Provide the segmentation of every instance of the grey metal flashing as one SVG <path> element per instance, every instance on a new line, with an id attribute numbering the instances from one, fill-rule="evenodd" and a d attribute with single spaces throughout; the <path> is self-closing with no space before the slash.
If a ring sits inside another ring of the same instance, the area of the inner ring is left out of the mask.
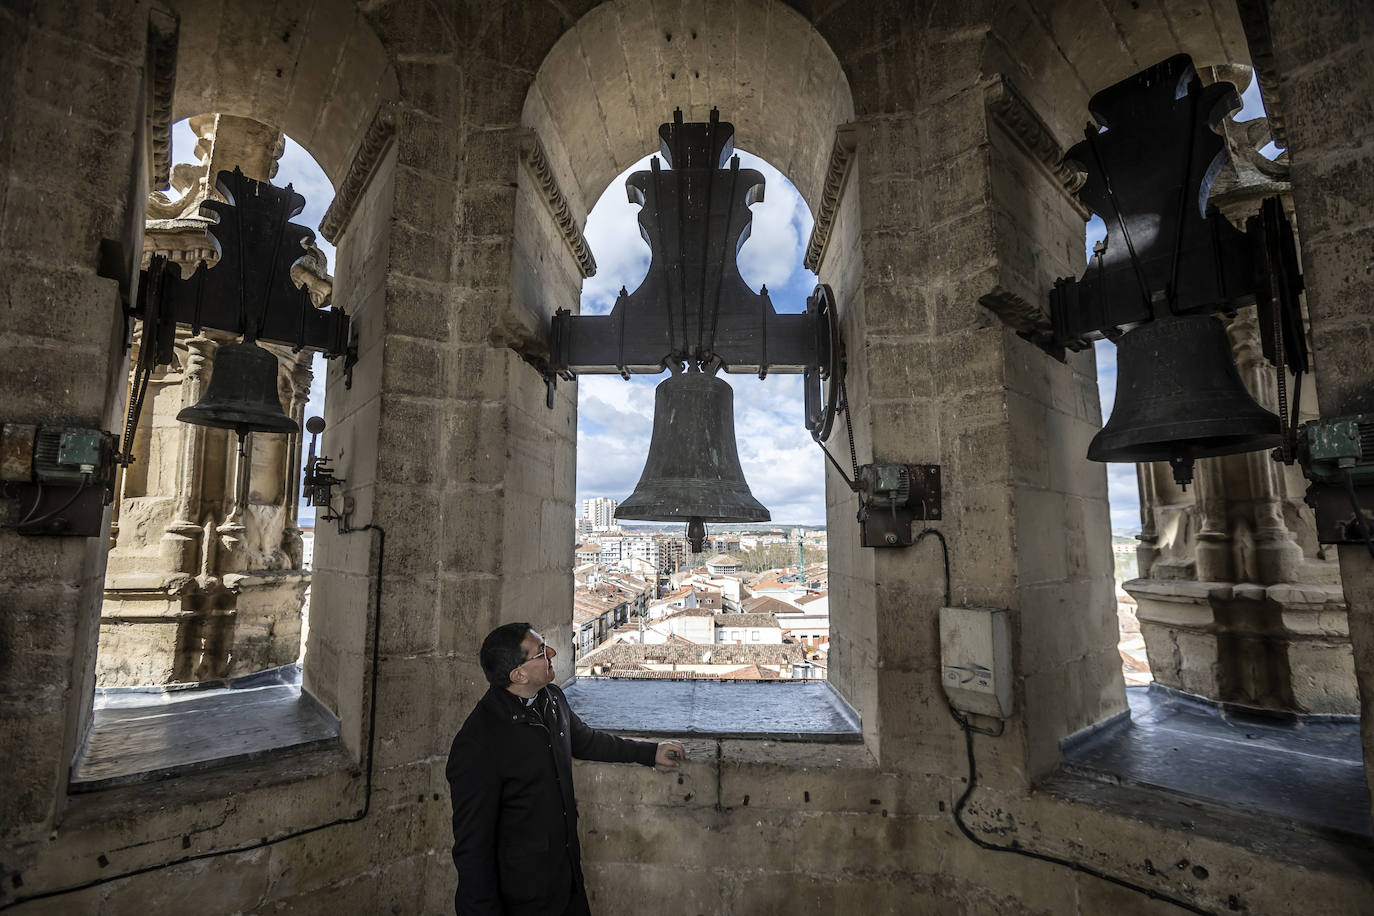
<path id="1" fill-rule="evenodd" d="M 1059 772 L 1120 785 L 1164 790 L 1183 798 L 1252 811 L 1365 844 L 1374 838 L 1368 788 L 1365 782 L 1358 716 L 1309 716 L 1217 703 L 1157 685 L 1127 688 L 1130 713 L 1065 739 Z"/>
<path id="2" fill-rule="evenodd" d="M 604 678 L 575 678 L 563 687 L 578 717 L 595 728 L 633 734 L 842 743 L 862 742 L 860 717 L 826 681 L 643 680 Z"/>
<path id="3" fill-rule="evenodd" d="M 339 745 L 339 719 L 300 686 L 299 666 L 291 666 L 206 684 L 159 687 L 104 688 L 98 692 L 90 730 L 79 757 L 72 767 L 70 791 L 80 793 L 173 777 L 263 758 L 277 753 L 318 750 Z"/>

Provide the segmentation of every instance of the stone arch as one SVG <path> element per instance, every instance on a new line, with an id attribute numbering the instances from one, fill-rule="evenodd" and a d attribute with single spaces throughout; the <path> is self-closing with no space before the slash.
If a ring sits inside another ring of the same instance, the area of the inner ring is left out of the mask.
<path id="1" fill-rule="evenodd" d="M 264 2 L 225 4 L 172 1 L 178 22 L 176 82 L 170 100 L 169 123 L 196 116 L 234 116 L 253 166 L 243 165 L 250 177 L 270 178 L 278 150 L 247 149 L 271 136 L 289 135 L 315 159 L 335 190 L 335 209 L 326 217 L 323 232 L 339 244 L 338 294 L 333 301 L 353 316 L 359 341 L 374 337 L 381 309 L 374 308 L 368 320 L 358 320 L 367 307 L 366 291 L 376 291 L 386 264 L 358 252 L 375 242 L 388 214 L 379 212 L 373 185 L 386 185 L 391 106 L 399 91 L 394 70 L 378 36 L 354 5 L 334 0 L 311 1 L 288 12 Z M 272 530 L 286 526 L 280 538 L 242 538 L 242 524 L 223 535 L 252 557 L 249 567 L 300 567 L 301 536 L 294 517 L 300 472 L 298 438 L 252 449 L 253 484 L 234 511 L 273 515 Z M 322 551 L 318 564 L 327 579 L 348 581 L 347 587 L 318 582 L 315 594 L 326 597 L 311 639 L 332 644 L 318 655 L 358 651 L 356 637 L 338 632 L 336 617 L 367 614 L 363 600 L 328 602 L 338 594 L 358 596 L 352 580 L 366 580 L 368 556 L 333 564 L 329 549 Z M 341 737 L 350 748 L 358 748 L 366 701 L 362 677 L 337 679 L 337 672 L 306 668 L 305 687 L 341 717 Z M 348 452 L 367 451 L 366 438 L 377 434 L 363 423 L 361 445 L 350 440 L 356 430 L 343 418 L 368 401 L 367 386 L 343 396 L 342 359 L 328 365 L 328 387 L 341 393 L 330 406 L 334 442 L 348 442 Z M 302 422 L 310 356 L 270 345 L 280 359 L 278 386 L 285 411 Z M 309 285 L 317 306 L 323 304 L 321 278 L 293 270 L 293 276 Z M 207 537 L 190 524 L 181 532 L 192 545 Z M 287 631 L 276 654 L 294 656 Z M 215 167 L 233 167 L 232 155 Z M 298 607 L 301 584 L 290 597 Z M 220 476 L 233 472 L 214 465 Z"/>
<path id="2" fill-rule="evenodd" d="M 639 0 L 617 0 L 594 7 L 554 42 L 536 69 L 521 108 L 523 170 L 518 173 L 511 265 L 515 312 L 532 305 L 542 315 L 526 314 L 519 321 L 529 327 L 544 328 L 555 306 L 577 310 L 582 278 L 592 265 L 578 253 L 585 216 L 616 176 L 648 153 L 659 151 L 658 129 L 680 107 L 685 120 L 707 121 L 713 107 L 735 127 L 735 145 L 767 160 L 790 179 L 815 214 L 828 208 L 833 222 L 839 194 L 832 172 L 837 133 L 854 119 L 855 106 L 846 72 L 832 47 L 806 18 L 779 0 L 713 1 L 693 6 L 653 4 Z M 858 268 L 857 218 L 841 222 L 831 249 L 842 253 L 823 264 L 821 274 L 839 290 L 843 311 Z M 573 479 L 554 496 L 572 512 Z M 575 437 L 559 443 L 574 461 Z M 552 632 L 567 631 L 566 612 Z M 556 571 L 560 581 L 571 582 L 566 568 Z M 570 594 L 557 605 L 572 607 Z"/>
<path id="3" fill-rule="evenodd" d="M 172 5 L 180 17 L 176 89 L 172 104 L 172 121 L 212 111 L 252 118 L 277 128 L 308 149 L 337 189 L 346 175 L 355 150 L 379 104 L 397 97 L 397 80 L 381 42 L 355 5 L 344 0 L 312 0 L 286 9 L 267 0 L 225 4 L 194 0 L 177 0 Z"/>
<path id="4" fill-rule="evenodd" d="M 1355 662 L 1342 635 L 1308 636 L 1315 629 L 1295 622 L 1327 614 L 1345 616 L 1335 562 L 1322 561 L 1300 494 L 1307 484 L 1291 478 L 1261 455 L 1247 454 L 1204 460 L 1194 492 L 1182 494 L 1156 466 L 1139 465 L 1144 510 L 1140 577 L 1132 591 L 1139 601 L 1141 626 L 1160 684 L 1217 700 L 1300 712 L 1356 712 Z M 1245 90 L 1255 62 L 1270 120 L 1268 125 L 1226 123 L 1221 129 L 1231 147 L 1232 160 L 1210 197 L 1237 226 L 1256 211 L 1263 196 L 1288 193 L 1287 165 L 1276 171 L 1266 161 L 1256 173 L 1257 145 L 1282 134 L 1282 113 L 1248 40 L 1255 27 L 1242 4 L 1199 7 L 1169 0 L 1146 9 L 1075 2 L 1053 3 L 1020 0 L 1001 4 L 984 58 L 984 70 L 1009 83 L 1024 124 L 1043 124 L 1047 166 L 1082 134 L 1092 94 L 1179 52 L 1189 54 L 1204 84 L 1223 79 Z M 1271 368 L 1260 358 L 1253 311 L 1243 310 L 1230 329 L 1240 366 L 1253 395 L 1277 410 Z M 1224 598 L 1186 597 L 1186 583 L 1257 583 Z M 1313 406 L 1315 390 L 1309 377 L 1306 406 Z M 1190 524 L 1180 524 L 1179 513 L 1196 513 Z M 1290 585 L 1305 583 L 1297 598 Z"/>
<path id="5" fill-rule="evenodd" d="M 1080 136 L 1090 95 L 1174 54 L 1188 53 L 1197 68 L 1250 62 L 1245 32 L 1235 4 L 1200 6 L 1180 0 L 1163 0 L 1156 4 L 1102 4 L 1084 0 L 1053 2 L 1046 0 L 1003 0 L 989 20 L 991 27 L 983 58 L 984 73 L 1001 73 L 1009 77 L 1062 142 Z"/>
<path id="6" fill-rule="evenodd" d="M 840 60 L 818 31 L 798 13 L 777 0 L 734 3 L 718 0 L 695 7 L 676 5 L 658 6 L 633 0 L 618 0 L 595 7 L 559 39 L 540 65 L 526 98 L 521 120 L 544 140 L 560 182 L 582 217 L 616 175 L 658 145 L 657 129 L 680 106 L 686 121 L 706 121 L 713 106 L 736 127 L 736 145 L 763 157 L 788 176 L 815 211 L 819 205 L 835 127 L 854 118 L 854 105 Z"/>

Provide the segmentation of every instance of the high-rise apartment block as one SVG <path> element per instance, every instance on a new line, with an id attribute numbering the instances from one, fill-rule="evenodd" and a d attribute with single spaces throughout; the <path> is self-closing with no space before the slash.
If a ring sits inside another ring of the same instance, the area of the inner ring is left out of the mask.
<path id="1" fill-rule="evenodd" d="M 590 521 L 592 530 L 616 528 L 615 511 L 619 503 L 615 500 L 607 497 L 595 497 L 583 500 L 583 517 Z"/>

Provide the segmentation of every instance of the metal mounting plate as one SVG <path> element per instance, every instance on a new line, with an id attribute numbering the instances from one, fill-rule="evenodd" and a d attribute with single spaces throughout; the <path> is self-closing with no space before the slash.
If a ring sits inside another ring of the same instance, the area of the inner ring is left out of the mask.
<path id="1" fill-rule="evenodd" d="M 862 478 L 881 478 L 889 476 L 880 472 L 904 468 L 908 480 L 905 500 L 886 499 L 878 494 L 862 493 L 858 518 L 861 528 L 861 542 L 863 547 L 909 547 L 913 542 L 913 522 L 917 520 L 938 520 L 941 516 L 941 478 L 939 465 L 903 465 L 877 466 L 870 465 L 860 469 Z M 875 498 L 886 504 L 874 506 Z"/>

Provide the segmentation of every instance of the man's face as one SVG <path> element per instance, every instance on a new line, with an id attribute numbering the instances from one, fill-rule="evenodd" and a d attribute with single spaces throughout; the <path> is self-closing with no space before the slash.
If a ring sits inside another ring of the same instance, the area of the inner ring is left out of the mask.
<path id="1" fill-rule="evenodd" d="M 542 636 L 536 631 L 530 630 L 521 644 L 525 660 L 516 670 L 523 675 L 528 686 L 536 690 L 554 681 L 555 672 L 553 662 L 556 652 L 551 646 L 547 646 Z"/>

